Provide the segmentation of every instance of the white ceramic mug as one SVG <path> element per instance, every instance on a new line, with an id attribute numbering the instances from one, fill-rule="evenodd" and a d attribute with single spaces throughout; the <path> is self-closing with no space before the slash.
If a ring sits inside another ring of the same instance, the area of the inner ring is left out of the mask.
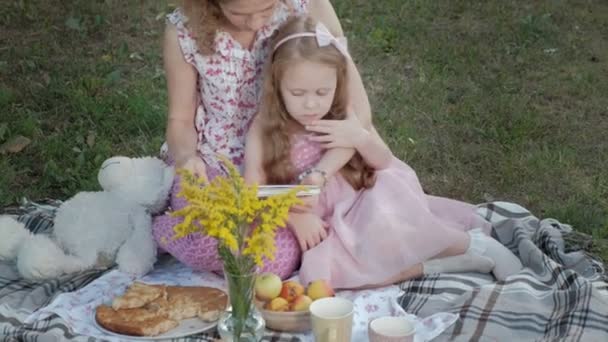
<path id="1" fill-rule="evenodd" d="M 338 297 L 327 297 L 315 301 L 310 305 L 311 323 L 316 342 L 350 342 L 352 333 L 353 318 L 354 312 L 354 306 L 352 302 L 346 299 Z"/>
<path id="2" fill-rule="evenodd" d="M 370 342 L 413 342 L 415 331 L 414 323 L 405 317 L 392 317 L 388 316 L 374 319 L 369 324 L 368 331 Z"/>

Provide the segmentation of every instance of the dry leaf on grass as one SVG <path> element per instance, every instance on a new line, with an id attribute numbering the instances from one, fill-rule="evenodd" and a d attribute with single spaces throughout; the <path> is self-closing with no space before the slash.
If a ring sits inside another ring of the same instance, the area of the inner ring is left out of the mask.
<path id="1" fill-rule="evenodd" d="M 31 143 L 31 139 L 20 135 L 14 137 L 5 143 L 0 146 L 0 154 L 12 153 L 16 153 L 20 152 L 27 146 Z"/>
<path id="2" fill-rule="evenodd" d="M 93 146 L 95 143 L 96 137 L 96 133 L 92 131 L 90 131 L 86 139 L 86 142 L 89 147 L 93 147 Z"/>

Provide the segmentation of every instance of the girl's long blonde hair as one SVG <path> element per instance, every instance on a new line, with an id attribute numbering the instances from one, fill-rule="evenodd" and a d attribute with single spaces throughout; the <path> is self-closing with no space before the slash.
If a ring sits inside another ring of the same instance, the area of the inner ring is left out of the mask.
<path id="1" fill-rule="evenodd" d="M 286 110 L 280 91 L 280 82 L 286 69 L 298 60 L 305 60 L 331 66 L 337 70 L 337 85 L 333 101 L 329 112 L 323 119 L 340 120 L 346 119 L 348 93 L 347 92 L 347 59 L 334 46 L 319 47 L 314 37 L 300 37 L 286 41 L 270 56 L 265 73 L 263 95 L 259 113 L 263 137 L 263 167 L 269 184 L 286 184 L 291 182 L 298 176 L 291 161 L 291 143 L 288 129 L 295 121 Z M 373 169 L 366 164 L 357 152 L 352 158 L 340 171 L 342 175 L 355 190 L 372 187 L 375 180 Z M 295 33 L 304 32 L 315 32 L 316 21 L 308 17 L 295 17 L 285 23 L 274 38 L 272 48 L 283 38 Z"/>

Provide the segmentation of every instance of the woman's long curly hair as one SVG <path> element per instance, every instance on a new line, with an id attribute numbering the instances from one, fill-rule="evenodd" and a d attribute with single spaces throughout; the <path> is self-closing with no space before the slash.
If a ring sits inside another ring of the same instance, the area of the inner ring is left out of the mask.
<path id="1" fill-rule="evenodd" d="M 231 0 L 181 0 L 181 7 L 185 15 L 188 19 L 188 27 L 193 34 L 197 43 L 200 52 L 204 55 L 211 55 L 214 51 L 214 43 L 216 32 L 221 26 L 225 18 L 219 4 L 233 1 Z"/>
<path id="2" fill-rule="evenodd" d="M 298 176 L 291 161 L 291 143 L 288 128 L 296 122 L 286 110 L 280 91 L 280 82 L 286 69 L 299 60 L 304 60 L 331 66 L 337 70 L 337 86 L 332 104 L 329 112 L 323 119 L 340 120 L 346 119 L 348 93 L 347 92 L 347 59 L 334 46 L 319 47 L 314 37 L 301 37 L 287 40 L 270 56 L 265 73 L 263 96 L 259 112 L 264 142 L 263 147 L 263 168 L 269 184 L 289 184 Z M 356 153 L 348 163 L 340 170 L 341 174 L 355 190 L 373 186 L 375 178 L 373 169 L 365 163 L 360 154 Z M 305 17 L 294 17 L 284 24 L 274 39 L 272 46 L 274 47 L 278 41 L 289 35 L 300 32 L 314 32 L 316 23 L 313 19 Z"/>
<path id="3" fill-rule="evenodd" d="M 214 53 L 214 45 L 216 33 L 226 19 L 220 6 L 223 3 L 228 3 L 235 0 L 181 0 L 181 7 L 188 20 L 187 26 L 193 34 L 198 46 L 200 52 L 204 55 L 210 55 Z M 284 0 L 278 0 L 290 7 Z"/>

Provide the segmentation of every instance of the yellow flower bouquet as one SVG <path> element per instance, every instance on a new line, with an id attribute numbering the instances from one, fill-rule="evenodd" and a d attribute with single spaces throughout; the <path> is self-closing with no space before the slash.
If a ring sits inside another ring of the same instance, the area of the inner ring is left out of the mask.
<path id="1" fill-rule="evenodd" d="M 231 309 L 218 323 L 218 329 L 223 338 L 234 341 L 260 340 L 264 327 L 263 319 L 254 315 L 256 310 L 253 304 L 253 288 L 256 268 L 263 266 L 265 260 L 273 260 L 276 248 L 275 243 L 276 230 L 285 227 L 290 207 L 301 202 L 297 195 L 298 188 L 283 194 L 262 198 L 258 197 L 258 185 L 247 185 L 232 162 L 222 158 L 228 170 L 228 176 L 219 176 L 208 182 L 202 178 L 198 178 L 188 171 L 182 170 L 177 171 L 182 177 L 182 188 L 178 195 L 186 199 L 188 203 L 184 208 L 174 211 L 172 216 L 183 217 L 184 221 L 175 226 L 175 238 L 182 238 L 194 233 L 201 233 L 216 239 L 218 243 L 218 253 L 222 261 L 230 299 Z"/>

